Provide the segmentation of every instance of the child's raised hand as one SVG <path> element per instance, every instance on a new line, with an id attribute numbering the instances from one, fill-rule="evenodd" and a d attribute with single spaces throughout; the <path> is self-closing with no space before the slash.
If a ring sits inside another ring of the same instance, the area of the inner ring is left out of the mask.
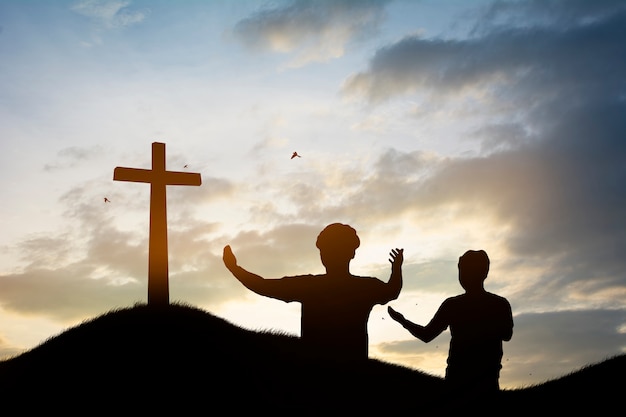
<path id="1" fill-rule="evenodd" d="M 401 322 L 403 322 L 405 319 L 403 315 L 395 310 L 390 306 L 388 306 L 387 310 L 390 317 L 396 321 Z"/>

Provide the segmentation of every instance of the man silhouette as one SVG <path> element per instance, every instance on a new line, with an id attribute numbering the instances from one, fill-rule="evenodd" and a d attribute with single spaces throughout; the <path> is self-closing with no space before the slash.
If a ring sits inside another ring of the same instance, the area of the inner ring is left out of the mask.
<path id="1" fill-rule="evenodd" d="M 457 397 L 478 398 L 499 392 L 499 377 L 503 353 L 502 342 L 511 340 L 513 330 L 513 323 L 511 307 L 507 299 L 484 290 L 484 285 L 489 269 L 490 262 L 485 250 L 469 250 L 459 258 L 458 266 L 460 283 L 466 293 L 445 299 L 427 326 L 423 326 L 413 323 L 392 308 L 388 307 L 389 315 L 416 337 L 424 342 L 428 343 L 449 327 L 451 335 L 445 379 L 448 394 Z"/>
<path id="2" fill-rule="evenodd" d="M 376 278 L 351 275 L 349 268 L 350 262 L 354 257 L 360 242 L 356 232 L 351 226 L 339 223 L 333 223 L 324 228 L 317 238 L 316 245 L 320 252 L 321 261 L 326 270 L 326 274 L 289 276 L 276 279 L 267 279 L 246 270 L 238 265 L 236 258 L 229 245 L 224 247 L 223 256 L 224 263 L 229 270 L 244 286 L 258 294 L 287 302 L 301 302 L 301 340 L 309 353 L 329 359 L 350 360 L 368 359 L 368 342 L 367 323 L 372 307 L 377 304 L 384 304 L 398 297 L 402 286 L 402 277 L 403 249 L 392 249 L 390 253 L 391 271 L 390 279 L 386 283 Z"/>

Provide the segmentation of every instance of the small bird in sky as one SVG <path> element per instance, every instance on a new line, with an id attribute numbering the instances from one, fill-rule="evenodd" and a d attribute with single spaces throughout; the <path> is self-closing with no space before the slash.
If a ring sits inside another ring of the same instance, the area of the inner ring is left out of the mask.
<path id="1" fill-rule="evenodd" d="M 106 197 L 104 197 L 104 202 L 107 203 L 107 202 L 110 203 L 111 201 Z"/>
<path id="2" fill-rule="evenodd" d="M 186 164 L 185 163 L 184 168 L 188 168 L 188 165 Z"/>
<path id="3" fill-rule="evenodd" d="M 298 153 L 294 151 L 290 159 L 292 159 L 296 157 L 301 157 Z"/>

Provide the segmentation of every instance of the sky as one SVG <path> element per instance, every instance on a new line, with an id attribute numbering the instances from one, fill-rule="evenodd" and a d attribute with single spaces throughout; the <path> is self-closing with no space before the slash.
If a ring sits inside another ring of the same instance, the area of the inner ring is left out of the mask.
<path id="1" fill-rule="evenodd" d="M 327 224 L 338 222 L 354 226 L 362 242 L 351 264 L 351 273 L 387 280 L 390 274 L 389 251 L 404 248 L 403 290 L 390 305 L 418 324 L 426 324 L 443 300 L 459 293 L 457 259 L 468 249 L 484 249 L 492 261 L 485 288 L 510 300 L 515 322 L 513 338 L 504 344 L 501 388 L 518 388 L 551 380 L 626 351 L 626 2 L 606 0 L 463 1 L 459 0 L 284 0 L 280 1 L 4 0 L 0 2 L 0 359 L 15 356 L 70 328 L 106 312 L 147 302 L 149 185 L 112 180 L 115 167 L 151 168 L 151 143 L 165 142 L 168 170 L 201 173 L 203 185 L 167 187 L 170 301 L 193 305 L 247 329 L 299 334 L 300 306 L 252 294 L 229 273 L 221 260 L 223 247 L 230 244 L 241 266 L 266 278 L 324 272 L 314 240 Z M 427 345 L 411 336 L 378 305 L 372 311 L 368 322 L 370 357 L 443 376 L 449 340 L 448 330 Z"/>

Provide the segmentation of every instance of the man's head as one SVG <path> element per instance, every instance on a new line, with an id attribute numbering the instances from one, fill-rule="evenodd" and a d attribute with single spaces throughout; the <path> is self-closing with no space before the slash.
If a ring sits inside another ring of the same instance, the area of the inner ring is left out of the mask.
<path id="1" fill-rule="evenodd" d="M 356 249 L 360 246 L 360 240 L 355 229 L 348 225 L 339 223 L 333 223 L 324 228 L 317 237 L 316 246 L 320 251 L 322 262 L 327 267 L 331 264 L 348 262 L 354 257 Z"/>
<path id="2" fill-rule="evenodd" d="M 490 263 L 487 253 L 483 250 L 467 250 L 459 259 L 458 267 L 459 269 L 459 281 L 464 289 L 469 290 L 483 287 L 483 282 L 487 277 L 489 271 Z"/>

